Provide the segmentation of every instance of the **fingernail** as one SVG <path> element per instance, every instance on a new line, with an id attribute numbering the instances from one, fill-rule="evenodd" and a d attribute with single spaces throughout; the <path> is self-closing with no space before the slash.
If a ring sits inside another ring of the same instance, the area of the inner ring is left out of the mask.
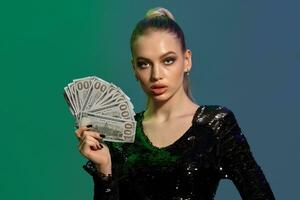
<path id="1" fill-rule="evenodd" d="M 99 143 L 100 147 L 103 148 L 103 145 Z"/>
<path id="2" fill-rule="evenodd" d="M 92 124 L 86 126 L 87 128 L 91 128 L 92 126 Z"/>
<path id="3" fill-rule="evenodd" d="M 101 137 L 104 138 L 105 138 L 105 135 L 104 134 L 100 134 Z"/>

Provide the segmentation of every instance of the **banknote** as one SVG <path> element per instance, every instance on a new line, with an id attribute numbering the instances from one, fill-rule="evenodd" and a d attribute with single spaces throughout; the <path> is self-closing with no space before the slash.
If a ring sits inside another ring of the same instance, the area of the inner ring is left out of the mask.
<path id="1" fill-rule="evenodd" d="M 93 129 L 105 135 L 104 141 L 133 143 L 135 138 L 136 125 L 134 107 L 129 97 L 123 92 L 121 88 L 112 83 L 110 83 L 96 76 L 89 76 L 86 77 L 75 79 L 65 87 L 63 95 L 71 113 L 74 117 L 75 123 L 77 127 L 89 124 L 93 126 Z"/>

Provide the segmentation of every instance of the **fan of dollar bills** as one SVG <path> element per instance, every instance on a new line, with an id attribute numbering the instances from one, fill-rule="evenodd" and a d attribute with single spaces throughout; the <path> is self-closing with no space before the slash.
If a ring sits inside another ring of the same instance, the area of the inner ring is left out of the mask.
<path id="1" fill-rule="evenodd" d="M 129 98 L 119 87 L 100 78 L 95 76 L 90 76 L 74 80 L 65 87 L 64 88 L 64 96 L 67 103 L 72 114 L 75 118 L 76 126 L 85 126 L 91 124 L 95 130 L 105 134 L 103 141 L 122 142 L 126 142 L 130 143 L 134 142 L 135 137 L 136 123 L 134 116 L 135 115 L 134 108 Z"/>

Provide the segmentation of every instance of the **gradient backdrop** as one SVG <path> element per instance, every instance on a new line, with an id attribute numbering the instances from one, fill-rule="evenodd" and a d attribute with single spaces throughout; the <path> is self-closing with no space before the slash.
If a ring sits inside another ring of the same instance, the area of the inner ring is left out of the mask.
<path id="1" fill-rule="evenodd" d="M 130 34 L 136 22 L 141 19 L 149 8 L 163 6 L 170 9 L 185 32 L 187 45 L 193 51 L 193 67 L 190 74 L 193 93 L 199 104 L 215 104 L 227 106 L 233 111 L 251 146 L 252 151 L 263 170 L 277 198 L 284 200 L 298 198 L 300 158 L 298 145 L 300 138 L 299 128 L 300 98 L 299 90 L 300 54 L 299 1 L 287 1 L 267 0 L 245 1 L 230 0 L 226 1 L 126 1 L 34 0 L 1 1 L 0 6 L 0 39 L 1 101 L 0 105 L 1 129 L 0 147 L 1 153 L 0 176 L 0 199 L 45 200 L 84 200 L 92 199 L 93 182 L 91 178 L 81 167 L 87 161 L 79 154 L 73 126 L 74 121 L 62 96 L 63 87 L 73 79 L 90 75 L 95 75 L 119 85 L 131 97 L 137 113 L 144 109 L 145 98 L 131 71 L 129 43 Z M 238 192 L 230 181 L 222 181 L 216 195 L 216 200 L 240 199 Z"/>

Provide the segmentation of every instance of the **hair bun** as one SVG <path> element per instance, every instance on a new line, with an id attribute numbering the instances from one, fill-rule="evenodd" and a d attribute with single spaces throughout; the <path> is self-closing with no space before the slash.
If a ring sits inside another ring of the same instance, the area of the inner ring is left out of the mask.
<path id="1" fill-rule="evenodd" d="M 155 7 L 157 8 L 153 8 L 149 10 L 148 10 L 145 16 L 145 18 L 152 18 L 158 16 L 165 16 L 175 21 L 175 19 L 171 12 L 165 8 L 161 7 Z"/>

